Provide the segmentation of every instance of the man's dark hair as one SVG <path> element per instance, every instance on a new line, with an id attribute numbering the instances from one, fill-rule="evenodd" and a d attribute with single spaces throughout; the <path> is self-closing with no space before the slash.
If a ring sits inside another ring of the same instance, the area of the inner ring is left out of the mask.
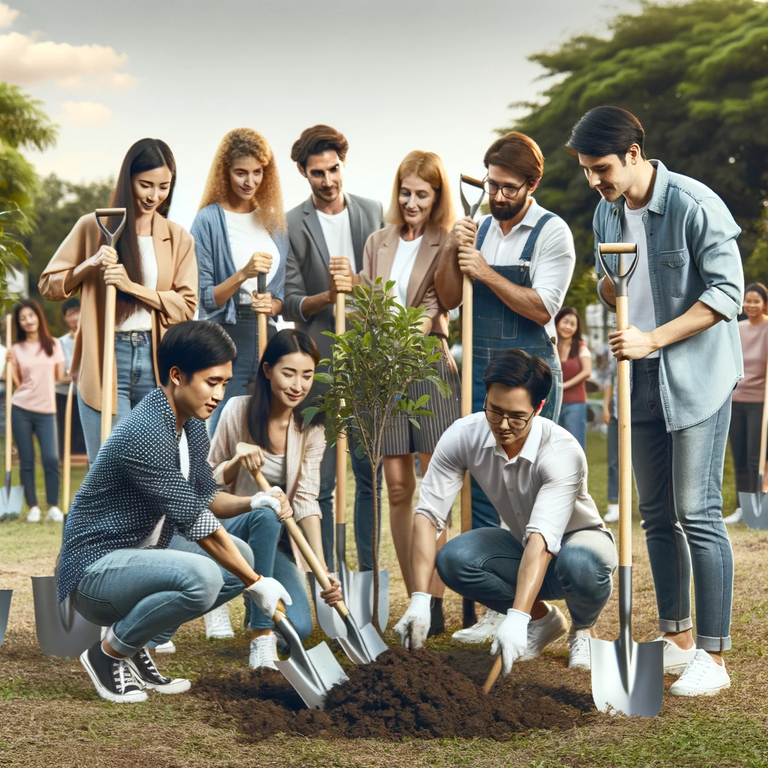
<path id="1" fill-rule="evenodd" d="M 625 157 L 633 143 L 640 147 L 642 157 L 645 158 L 644 149 L 644 130 L 639 120 L 630 112 L 621 108 L 612 106 L 602 106 L 590 110 L 575 124 L 565 145 L 572 154 L 580 154 L 599 157 L 615 154 L 621 159 L 622 164 L 626 164 Z"/>
<path id="2" fill-rule="evenodd" d="M 177 367 L 189 378 L 199 371 L 230 362 L 236 357 L 237 351 L 233 342 L 221 325 L 211 321 L 201 320 L 183 322 L 171 327 L 162 339 L 157 351 L 158 370 L 161 384 L 167 387 L 171 367 Z"/>
<path id="3" fill-rule="evenodd" d="M 68 299 L 63 302 L 61 308 L 62 315 L 65 316 L 70 309 L 80 309 L 80 300 L 75 297 L 72 298 Z"/>
<path id="4" fill-rule="evenodd" d="M 348 149 L 348 142 L 342 133 L 329 126 L 321 124 L 305 129 L 300 137 L 293 145 L 291 152 L 291 159 L 305 169 L 309 156 L 320 154 L 328 150 L 335 151 L 342 164 L 345 160 Z"/>
<path id="5" fill-rule="evenodd" d="M 508 349 L 500 352 L 493 358 L 484 371 L 482 379 L 487 391 L 494 382 L 510 388 L 522 387 L 528 391 L 532 404 L 536 407 L 548 397 L 552 383 L 552 375 L 550 367 L 542 358 L 530 355 L 522 350 L 516 349 Z"/>

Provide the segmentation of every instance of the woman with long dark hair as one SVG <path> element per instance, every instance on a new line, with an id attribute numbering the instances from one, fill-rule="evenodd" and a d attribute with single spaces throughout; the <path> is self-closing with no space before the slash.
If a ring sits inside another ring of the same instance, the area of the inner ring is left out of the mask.
<path id="1" fill-rule="evenodd" d="M 210 419 L 208 432 L 214 433 L 224 405 L 229 398 L 246 394 L 246 387 L 258 364 L 258 313 L 273 316 L 281 314 L 286 263 L 290 246 L 287 234 L 279 176 L 273 153 L 266 139 L 254 129 L 240 128 L 231 131 L 223 138 L 214 156 L 199 211 L 190 229 L 195 239 L 200 279 L 200 318 L 212 320 L 223 325 L 239 350 L 223 403 Z M 266 292 L 259 295 L 257 282 L 260 274 L 266 275 Z"/>
<path id="2" fill-rule="evenodd" d="M 61 301 L 81 292 L 81 319 L 71 366 L 71 375 L 78 387 L 78 401 L 89 460 L 93 463 L 100 444 L 100 420 L 104 321 L 106 285 L 117 287 L 116 335 L 115 346 L 116 373 L 113 400 L 118 421 L 126 416 L 141 399 L 157 385 L 155 351 L 165 331 L 172 325 L 192 318 L 196 309 L 198 281 L 193 238 L 182 227 L 166 219 L 171 202 L 176 178 L 175 159 L 168 145 L 157 139 L 142 139 L 133 145 L 124 158 L 110 205 L 128 211 L 125 228 L 114 249 L 107 246 L 93 214 L 82 216 L 40 277 L 39 290 L 45 299 Z"/>
<path id="3" fill-rule="evenodd" d="M 237 495 L 252 495 L 259 491 L 250 470 L 260 469 L 278 497 L 283 490 L 296 520 L 321 563 L 325 567 L 320 526 L 321 513 L 317 498 L 320 486 L 320 465 L 326 445 L 323 426 L 317 417 L 305 427 L 300 407 L 310 391 L 319 357 L 315 342 L 304 332 L 286 329 L 275 334 L 268 344 L 256 375 L 251 396 L 233 397 L 225 406 L 211 444 L 209 460 L 220 488 Z M 277 579 L 286 587 L 293 601 L 286 613 L 303 640 L 312 630 L 312 619 L 303 577 L 291 555 L 290 544 L 283 535 L 277 547 L 273 544 L 280 536 L 281 522 L 271 508 L 264 507 L 222 522 L 228 531 L 251 545 L 259 572 Z M 276 639 L 271 620 L 251 605 L 249 626 L 253 632 L 250 657 L 250 667 L 274 667 Z M 232 633 L 225 607 L 206 616 L 208 637 L 222 637 Z M 236 450 L 241 441 L 251 444 L 250 452 L 244 455 Z"/>
<path id="4" fill-rule="evenodd" d="M 555 320 L 557 335 L 558 354 L 561 361 L 563 381 L 563 393 L 562 406 L 558 423 L 574 436 L 579 442 L 582 448 L 586 452 L 587 399 L 585 382 L 590 377 L 592 370 L 591 354 L 586 344 L 581 337 L 581 322 L 578 312 L 572 307 L 563 307 L 557 314 Z"/>
<path id="5" fill-rule="evenodd" d="M 27 522 L 40 522 L 41 516 L 35 485 L 35 457 L 33 437 L 37 435 L 45 477 L 46 498 L 49 508 L 46 521 L 63 522 L 63 514 L 58 506 L 59 474 L 55 416 L 56 411 L 55 382 L 65 379 L 65 357 L 60 342 L 52 337 L 44 315 L 38 303 L 30 299 L 14 307 L 14 320 L 17 340 L 7 354 L 12 363 L 14 390 L 11 417 L 13 434 L 19 454 L 21 480 L 29 510 Z"/>

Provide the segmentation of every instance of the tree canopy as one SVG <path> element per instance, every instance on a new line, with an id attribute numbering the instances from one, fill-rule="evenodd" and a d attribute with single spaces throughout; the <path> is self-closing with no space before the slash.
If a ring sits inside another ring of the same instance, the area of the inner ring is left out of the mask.
<path id="1" fill-rule="evenodd" d="M 763 240 L 768 177 L 768 5 L 749 0 L 693 0 L 684 4 L 666 5 L 645 1 L 638 15 L 621 14 L 612 21 L 608 38 L 578 35 L 553 52 L 531 56 L 556 80 L 543 94 L 541 103 L 517 103 L 510 106 L 527 108 L 527 114 L 511 127 L 536 139 L 547 158 L 544 177 L 536 196 L 542 205 L 560 214 L 572 227 L 577 249 L 577 266 L 568 301 L 579 307 L 594 301 L 591 217 L 599 197 L 589 188 L 575 159 L 563 147 L 572 127 L 587 110 L 608 103 L 628 109 L 640 119 L 646 131 L 646 156 L 661 159 L 669 169 L 701 180 L 721 196 L 744 231 L 739 241 L 748 279 L 768 278 L 768 251 Z"/>

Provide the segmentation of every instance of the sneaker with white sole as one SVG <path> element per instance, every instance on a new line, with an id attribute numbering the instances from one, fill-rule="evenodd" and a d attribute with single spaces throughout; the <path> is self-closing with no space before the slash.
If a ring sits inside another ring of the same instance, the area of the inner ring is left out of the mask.
<path id="1" fill-rule="evenodd" d="M 90 677 L 99 696 L 106 700 L 117 703 L 136 703 L 145 701 L 147 697 L 143 684 L 135 677 L 131 667 L 126 659 L 117 659 L 103 653 L 100 640 L 80 655 L 80 661 Z"/>
<path id="2" fill-rule="evenodd" d="M 545 646 L 565 635 L 568 629 L 568 622 L 560 610 L 555 606 L 545 603 L 547 607 L 547 612 L 544 617 L 529 622 L 527 630 L 527 645 L 525 651 L 518 661 L 530 660 L 539 656 L 542 652 Z"/>
<path id="3" fill-rule="evenodd" d="M 152 649 L 159 654 L 172 654 L 176 653 L 176 647 L 173 641 L 171 640 L 164 643 L 159 644 Z"/>
<path id="4" fill-rule="evenodd" d="M 191 685 L 189 679 L 177 678 L 170 678 L 162 675 L 157 669 L 150 655 L 149 650 L 145 647 L 128 659 L 128 663 L 135 675 L 143 684 L 147 688 L 163 694 L 174 694 L 188 691 Z"/>
<path id="5" fill-rule="evenodd" d="M 492 610 L 488 609 L 481 619 L 474 625 L 468 628 L 460 630 L 454 633 L 451 638 L 452 642 L 467 643 L 482 643 L 492 640 L 498 628 L 504 620 L 505 615 Z"/>
<path id="6" fill-rule="evenodd" d="M 590 639 L 590 629 L 583 629 L 573 630 L 573 628 L 569 634 L 569 658 L 568 667 L 589 670 L 591 669 Z"/>
<path id="7" fill-rule="evenodd" d="M 617 522 L 619 519 L 619 505 L 616 503 L 609 503 L 607 511 L 603 518 L 604 522 L 609 523 Z"/>
<path id="8" fill-rule="evenodd" d="M 669 695 L 690 697 L 699 696 L 711 696 L 716 694 L 720 691 L 730 687 L 731 681 L 724 664 L 720 665 L 704 650 L 698 649 L 694 657 L 686 667 L 680 678 L 673 683 L 669 690 Z"/>
<path id="9" fill-rule="evenodd" d="M 277 658 L 276 641 L 275 632 L 256 637 L 252 640 L 250 645 L 249 664 L 251 669 L 265 668 L 269 669 L 278 670 L 274 663 Z"/>
<path id="10" fill-rule="evenodd" d="M 663 636 L 661 636 L 655 640 L 663 642 L 663 656 L 664 674 L 679 675 L 683 672 L 696 655 L 697 649 L 695 645 L 688 649 L 682 649 L 675 643 Z"/>
<path id="11" fill-rule="evenodd" d="M 228 608 L 226 603 L 209 612 L 204 616 L 206 628 L 206 638 L 211 639 L 228 639 L 234 637 L 234 632 L 231 625 Z"/>
<path id="12" fill-rule="evenodd" d="M 53 506 L 49 508 L 49 509 L 45 519 L 46 522 L 64 522 L 64 515 L 62 511 L 57 506 Z"/>
<path id="13" fill-rule="evenodd" d="M 31 523 L 36 522 L 40 522 L 41 518 L 41 511 L 39 506 L 36 505 L 30 508 L 27 516 L 26 521 Z"/>
<path id="14" fill-rule="evenodd" d="M 743 508 L 739 507 L 730 515 L 724 518 L 723 522 L 727 525 L 730 525 L 740 523 L 742 520 L 742 509 Z"/>

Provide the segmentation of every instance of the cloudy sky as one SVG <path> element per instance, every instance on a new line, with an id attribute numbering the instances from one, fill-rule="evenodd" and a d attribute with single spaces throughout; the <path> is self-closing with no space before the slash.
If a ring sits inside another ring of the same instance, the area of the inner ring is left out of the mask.
<path id="1" fill-rule="evenodd" d="M 350 143 L 345 186 L 351 192 L 387 201 L 398 162 L 412 149 L 433 150 L 443 157 L 452 180 L 462 173 L 482 175 L 482 155 L 494 136 L 492 129 L 505 126 L 514 115 L 509 103 L 534 99 L 545 86 L 540 68 L 526 60 L 530 54 L 553 49 L 576 33 L 604 34 L 607 22 L 619 12 L 637 12 L 638 0 L 384 0 L 133 0 L 117 3 L 112 0 L 0 0 L 0 79 L 16 84 L 42 101 L 48 113 L 61 127 L 57 148 L 31 158 L 42 174 L 53 172 L 72 181 L 91 180 L 116 174 L 125 151 L 136 140 L 149 135 L 167 141 L 176 155 L 179 175 L 171 217 L 189 227 L 197 207 L 213 152 L 222 136 L 233 127 L 250 126 L 263 133 L 276 151 L 287 209 L 304 200 L 309 190 L 289 159 L 290 146 L 304 128 L 323 121 L 344 132 Z"/>

